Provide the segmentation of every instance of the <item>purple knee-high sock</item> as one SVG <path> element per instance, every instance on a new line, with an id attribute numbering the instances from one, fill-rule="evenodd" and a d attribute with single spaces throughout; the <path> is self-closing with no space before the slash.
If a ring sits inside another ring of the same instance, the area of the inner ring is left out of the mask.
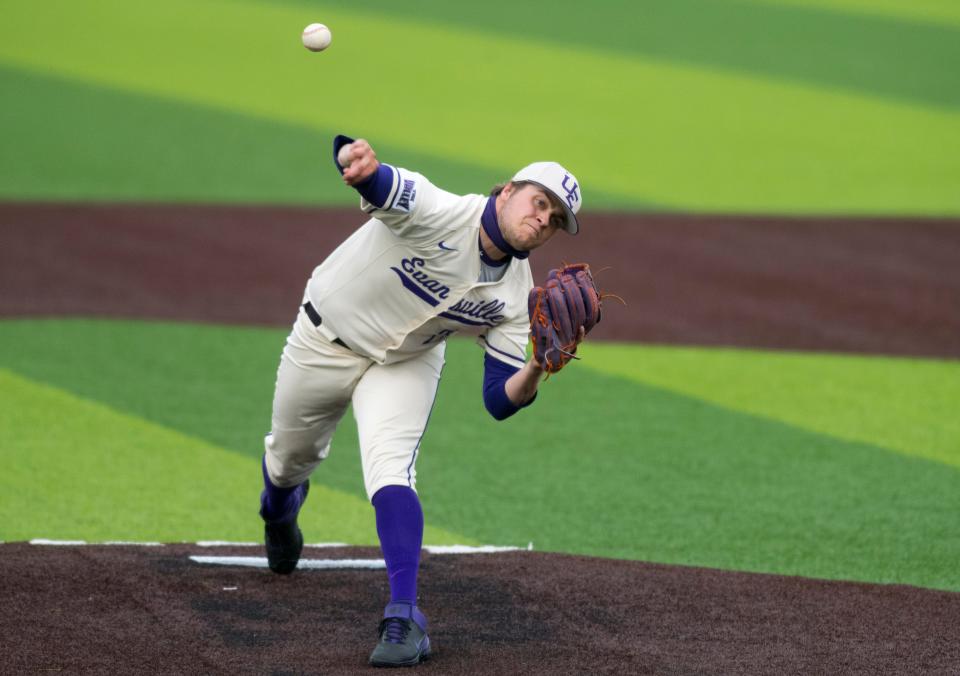
<path id="1" fill-rule="evenodd" d="M 371 500 L 375 509 L 377 530 L 388 573 L 391 591 L 391 602 L 407 602 L 415 605 L 417 596 L 417 580 L 424 525 L 422 509 L 416 492 L 407 486 L 392 485 L 379 489 Z"/>
<path id="2" fill-rule="evenodd" d="M 305 498 L 305 492 L 302 484 L 286 488 L 276 487 L 269 478 L 264 457 L 262 461 L 262 469 L 264 488 L 261 494 L 261 506 L 260 515 L 265 521 L 274 522 L 282 522 L 291 520 L 296 517 Z"/>

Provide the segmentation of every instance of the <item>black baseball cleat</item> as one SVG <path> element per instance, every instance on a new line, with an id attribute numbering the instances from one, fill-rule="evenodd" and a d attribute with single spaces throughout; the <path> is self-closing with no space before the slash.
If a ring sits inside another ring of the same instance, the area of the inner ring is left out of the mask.
<path id="1" fill-rule="evenodd" d="M 297 523 L 297 514 L 295 511 L 293 519 L 282 522 L 265 522 L 265 547 L 270 570 L 277 574 L 288 575 L 294 571 L 300 558 L 303 546 L 303 538 L 302 533 Z M 309 490 L 309 480 L 302 485 L 302 495 L 298 496 L 301 505 Z"/>
<path id="2" fill-rule="evenodd" d="M 430 642 L 426 632 L 427 628 L 427 620 L 420 610 L 413 604 L 399 602 L 388 604 L 384 612 L 384 618 L 381 622 L 378 629 L 380 640 L 370 657 L 370 664 L 377 667 L 396 667 L 413 666 L 427 659 L 431 654 Z"/>

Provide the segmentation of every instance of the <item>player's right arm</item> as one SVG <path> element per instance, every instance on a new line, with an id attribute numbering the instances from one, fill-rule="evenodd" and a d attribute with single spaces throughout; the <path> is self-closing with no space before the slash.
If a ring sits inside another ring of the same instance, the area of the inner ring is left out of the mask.
<path id="1" fill-rule="evenodd" d="M 353 187 L 362 196 L 361 209 L 404 237 L 429 236 L 434 229 L 448 226 L 452 214 L 456 214 L 460 209 L 470 207 L 473 203 L 466 203 L 464 198 L 439 189 L 423 176 L 412 171 L 380 162 L 370 144 L 363 139 L 355 139 L 339 134 L 334 140 L 333 157 L 345 183 Z M 341 164 L 339 155 L 342 148 L 349 144 L 349 166 Z"/>

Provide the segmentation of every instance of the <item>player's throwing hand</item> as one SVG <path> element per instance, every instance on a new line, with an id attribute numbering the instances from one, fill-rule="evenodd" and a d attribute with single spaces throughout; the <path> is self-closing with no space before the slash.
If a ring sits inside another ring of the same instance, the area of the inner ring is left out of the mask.
<path id="1" fill-rule="evenodd" d="M 338 159 L 344 168 L 343 179 L 347 185 L 352 186 L 362 182 L 376 172 L 380 164 L 373 149 L 365 139 L 358 139 L 352 143 L 342 147 Z"/>

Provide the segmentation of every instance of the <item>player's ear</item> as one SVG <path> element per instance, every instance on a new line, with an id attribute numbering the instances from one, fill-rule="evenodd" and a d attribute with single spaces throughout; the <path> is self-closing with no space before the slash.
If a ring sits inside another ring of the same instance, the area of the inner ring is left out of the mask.
<path id="1" fill-rule="evenodd" d="M 506 202 L 516 187 L 512 182 L 507 182 L 496 196 L 496 208 L 499 210 Z"/>

